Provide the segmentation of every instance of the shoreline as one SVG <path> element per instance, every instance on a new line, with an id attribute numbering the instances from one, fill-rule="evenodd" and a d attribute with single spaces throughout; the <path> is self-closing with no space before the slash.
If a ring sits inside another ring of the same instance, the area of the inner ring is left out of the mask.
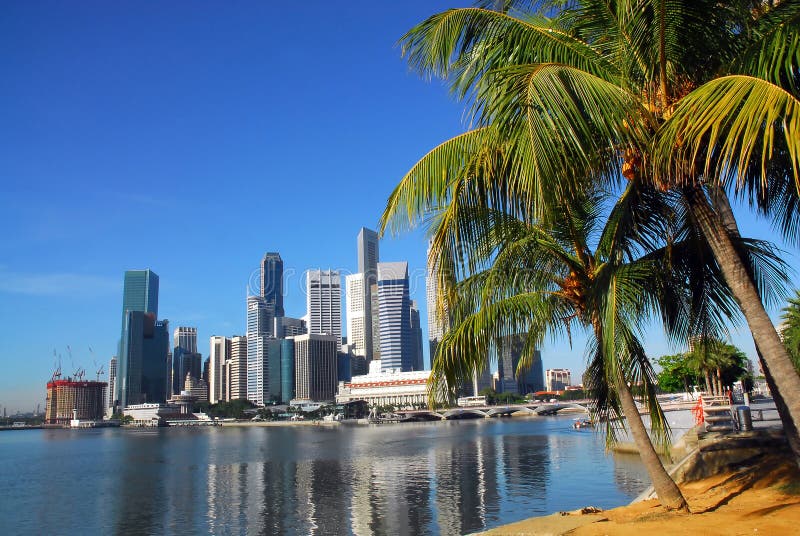
<path id="1" fill-rule="evenodd" d="M 662 534 L 685 534 L 692 533 L 708 535 L 745 534 L 792 534 L 800 522 L 800 470 L 781 431 L 771 430 L 762 432 L 717 436 L 699 441 L 698 447 L 671 470 L 690 507 L 691 514 L 668 512 L 663 509 L 657 499 L 638 497 L 628 504 L 603 511 L 588 505 L 582 509 L 534 517 L 504 525 L 478 533 L 482 535 L 559 535 L 592 536 L 609 535 L 638 536 L 643 532 Z"/>

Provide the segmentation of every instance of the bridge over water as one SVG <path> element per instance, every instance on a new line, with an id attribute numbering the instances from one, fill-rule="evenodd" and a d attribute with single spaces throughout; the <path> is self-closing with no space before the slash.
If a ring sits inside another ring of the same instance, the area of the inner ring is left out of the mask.
<path id="1" fill-rule="evenodd" d="M 541 403 L 506 405 L 461 407 L 439 410 L 404 410 L 395 412 L 405 421 L 447 420 L 504 417 L 510 416 L 517 413 L 537 416 L 554 415 L 560 412 L 573 412 L 588 413 L 588 408 L 584 405 L 571 402 L 561 402 L 557 403 Z"/>

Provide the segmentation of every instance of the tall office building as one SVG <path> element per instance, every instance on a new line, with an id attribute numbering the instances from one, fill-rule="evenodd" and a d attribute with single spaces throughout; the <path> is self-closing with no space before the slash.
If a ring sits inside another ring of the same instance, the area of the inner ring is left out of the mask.
<path id="1" fill-rule="evenodd" d="M 169 348 L 167 321 L 157 322 L 159 278 L 151 269 L 131 270 L 125 272 L 122 309 L 122 327 L 118 350 L 117 376 L 114 387 L 114 398 L 118 403 L 120 408 L 143 402 L 161 402 L 166 400 L 168 388 Z"/>
<path id="2" fill-rule="evenodd" d="M 411 300 L 410 315 L 411 355 L 411 364 L 412 370 L 417 371 L 424 370 L 424 359 L 420 312 L 416 302 Z"/>
<path id="3" fill-rule="evenodd" d="M 126 311 L 139 311 L 153 313 L 157 318 L 158 312 L 159 276 L 149 269 L 143 270 L 129 270 L 125 272 L 124 278 L 123 301 L 122 308 L 123 322 Z"/>
<path id="4" fill-rule="evenodd" d="M 337 343 L 337 352 L 341 347 L 342 334 L 341 325 L 341 291 L 340 272 L 333 270 L 308 270 L 307 275 L 307 301 L 308 333 L 315 334 L 330 335 L 336 337 Z"/>
<path id="5" fill-rule="evenodd" d="M 543 365 L 540 350 L 535 350 L 530 367 L 522 375 L 517 378 L 519 389 L 519 394 L 523 395 L 544 390 L 545 386 Z"/>
<path id="6" fill-rule="evenodd" d="M 271 308 L 275 317 L 284 317 L 283 289 L 283 262 L 278 252 L 267 252 L 261 262 L 260 295 Z"/>
<path id="7" fill-rule="evenodd" d="M 530 365 L 518 375 L 517 371 L 524 347 L 526 338 L 525 333 L 504 337 L 498 350 L 498 392 L 509 392 L 524 395 L 544 390 L 545 385 L 541 354 L 540 350 L 534 350 Z"/>
<path id="8" fill-rule="evenodd" d="M 209 384 L 209 403 L 214 404 L 219 402 L 228 400 L 228 385 L 229 380 L 227 375 L 228 369 L 227 365 L 231 358 L 231 339 L 223 336 L 212 336 L 210 339 L 208 384 Z"/>
<path id="9" fill-rule="evenodd" d="M 120 364 L 117 377 L 119 407 L 124 408 L 132 404 L 166 402 L 169 387 L 169 344 L 168 321 L 157 321 L 154 313 L 128 310 L 125 316 Z"/>
<path id="10" fill-rule="evenodd" d="M 275 350 L 271 348 L 271 342 L 275 342 L 271 335 L 274 328 L 273 308 L 262 296 L 247 296 L 247 399 L 258 405 L 263 405 L 270 400 L 270 352 Z"/>
<path id="11" fill-rule="evenodd" d="M 381 366 L 382 371 L 392 370 L 411 371 L 413 353 L 411 335 L 410 304 L 409 289 L 408 266 L 406 262 L 378 263 L 378 294 L 380 325 L 380 344 Z"/>
<path id="12" fill-rule="evenodd" d="M 351 353 L 355 355 L 364 356 L 368 356 L 366 331 L 368 323 L 371 323 L 371 318 L 367 315 L 368 309 L 367 305 L 368 299 L 365 276 L 362 272 L 345 276 L 346 291 L 347 331 L 347 338 Z"/>
<path id="13" fill-rule="evenodd" d="M 330 335 L 308 334 L 294 337 L 295 375 L 295 397 L 299 399 L 317 401 L 334 401 L 337 383 L 337 345 L 340 339 Z"/>
<path id="14" fill-rule="evenodd" d="M 295 397 L 295 377 L 294 368 L 295 364 L 294 347 L 294 336 L 280 340 L 281 364 L 281 402 L 287 404 Z"/>
<path id="15" fill-rule="evenodd" d="M 118 361 L 116 356 L 114 356 L 110 359 L 108 375 L 109 373 L 108 391 L 106 394 L 106 412 L 112 415 L 116 403 L 115 386 L 117 378 L 117 365 Z"/>
<path id="16" fill-rule="evenodd" d="M 247 336 L 235 336 L 231 338 L 230 359 L 227 366 L 228 389 L 227 400 L 247 399 Z"/>
<path id="17" fill-rule="evenodd" d="M 172 394 L 179 394 L 183 390 L 186 378 L 188 372 L 195 380 L 201 379 L 202 371 L 202 356 L 197 350 L 197 328 L 191 327 L 177 327 L 173 333 L 173 344 L 172 361 L 171 384 Z"/>
<path id="18" fill-rule="evenodd" d="M 379 238 L 375 231 L 362 227 L 357 235 L 357 255 L 358 273 L 363 274 L 363 306 L 358 310 L 363 310 L 364 326 L 364 345 L 365 353 L 355 355 L 364 355 L 370 361 L 378 358 L 373 355 L 379 346 L 374 339 L 379 330 L 379 315 L 372 308 L 373 301 L 377 304 L 377 265 L 379 261 Z"/>
<path id="19" fill-rule="evenodd" d="M 439 276 L 436 264 L 430 257 L 431 248 L 429 243 L 428 252 L 427 270 L 426 279 L 426 297 L 428 317 L 429 357 L 432 365 L 435 356 L 438 344 L 441 340 L 444 334 L 448 324 L 448 317 L 446 307 L 439 301 Z"/>

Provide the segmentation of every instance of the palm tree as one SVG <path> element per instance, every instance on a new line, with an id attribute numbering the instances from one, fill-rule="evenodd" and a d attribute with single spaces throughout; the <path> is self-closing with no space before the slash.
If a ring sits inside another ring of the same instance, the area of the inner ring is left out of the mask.
<path id="1" fill-rule="evenodd" d="M 616 185 L 621 176 L 681 192 L 750 328 L 768 374 L 787 406 L 782 415 L 787 433 L 796 433 L 800 419 L 800 379 L 766 312 L 754 280 L 729 231 L 732 216 L 715 199 L 725 198 L 725 188 L 748 200 L 761 211 L 770 211 L 789 238 L 798 238 L 798 197 L 800 149 L 800 69 L 800 5 L 796 2 L 687 0 L 666 2 L 662 0 L 518 2 L 479 2 L 475 8 L 450 10 L 430 17 L 401 38 L 403 52 L 422 74 L 448 79 L 454 94 L 469 101 L 478 128 L 443 145 L 438 152 L 437 173 L 419 187 L 421 196 L 398 201 L 436 206 L 447 193 L 448 174 L 460 166 L 459 154 L 484 146 L 483 168 L 495 165 L 494 153 L 505 152 L 503 179 L 483 183 L 483 197 L 496 203 L 513 202 L 516 209 L 541 217 L 560 199 L 568 199 L 586 186 L 587 180 Z M 791 442 L 800 461 L 800 439 Z"/>
<path id="2" fill-rule="evenodd" d="M 788 304 L 783 309 L 782 322 L 783 320 L 782 336 L 784 342 L 797 370 L 800 370 L 800 290 L 796 290 L 794 297 L 788 300 Z"/>

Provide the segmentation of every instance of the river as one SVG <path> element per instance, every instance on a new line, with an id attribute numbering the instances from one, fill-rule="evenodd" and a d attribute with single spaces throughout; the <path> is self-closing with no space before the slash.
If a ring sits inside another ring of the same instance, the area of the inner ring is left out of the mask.
<path id="1" fill-rule="evenodd" d="M 571 429 L 569 416 L 381 425 L 64 430 L 9 431 L 0 433 L 0 534 L 464 534 L 534 516 L 591 505 L 604 508 L 625 504 L 647 486 L 647 476 L 637 456 L 606 454 L 601 433 Z"/>

